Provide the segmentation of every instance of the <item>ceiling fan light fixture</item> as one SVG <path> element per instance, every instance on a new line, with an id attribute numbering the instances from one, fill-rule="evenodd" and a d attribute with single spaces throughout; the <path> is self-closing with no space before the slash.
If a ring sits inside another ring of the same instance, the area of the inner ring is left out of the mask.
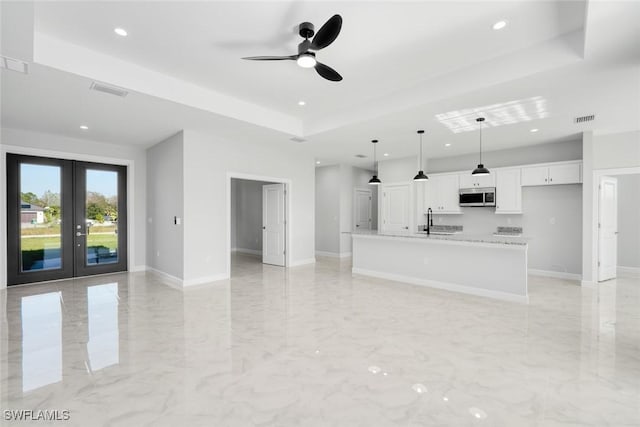
<path id="1" fill-rule="evenodd" d="M 317 62 L 315 58 L 315 55 L 309 52 L 301 54 L 300 54 L 296 61 L 299 66 L 303 68 L 314 68 Z"/>

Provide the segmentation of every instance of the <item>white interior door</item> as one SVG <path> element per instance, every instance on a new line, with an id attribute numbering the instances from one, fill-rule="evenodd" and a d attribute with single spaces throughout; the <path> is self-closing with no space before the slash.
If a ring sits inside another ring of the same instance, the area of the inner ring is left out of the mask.
<path id="1" fill-rule="evenodd" d="M 281 266 L 285 266 L 285 188 L 284 184 L 263 185 L 263 248 L 262 252 L 263 258 L 263 263 Z"/>
<path id="2" fill-rule="evenodd" d="M 408 231 L 409 227 L 409 184 L 399 184 L 397 185 L 389 185 L 383 187 L 383 220 L 382 229 L 385 231 Z"/>
<path id="3" fill-rule="evenodd" d="M 605 177 L 601 179 L 599 187 L 599 201 L 598 240 L 599 244 L 598 251 L 598 281 L 602 281 L 616 278 L 617 262 L 617 178 Z"/>
<path id="4" fill-rule="evenodd" d="M 372 192 L 368 189 L 355 189 L 355 204 L 354 208 L 355 222 L 355 226 L 356 230 L 371 229 L 372 213 Z"/>

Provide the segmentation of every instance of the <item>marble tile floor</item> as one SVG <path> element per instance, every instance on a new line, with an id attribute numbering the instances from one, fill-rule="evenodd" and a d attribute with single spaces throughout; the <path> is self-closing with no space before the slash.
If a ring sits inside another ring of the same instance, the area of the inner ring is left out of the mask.
<path id="1" fill-rule="evenodd" d="M 120 274 L 11 288 L 0 292 L 0 406 L 3 411 L 0 425 L 50 425 L 46 422 L 7 422 L 4 410 L 69 410 L 71 419 L 50 424 L 67 426 L 450 426 L 640 426 L 640 279 L 619 279 L 586 289 L 571 281 L 530 277 L 530 304 L 523 305 L 351 275 L 349 262 L 320 258 L 316 265 L 285 269 L 263 265 L 253 256 L 235 255 L 232 280 L 180 290 L 162 284 L 156 277 L 144 273 Z"/>

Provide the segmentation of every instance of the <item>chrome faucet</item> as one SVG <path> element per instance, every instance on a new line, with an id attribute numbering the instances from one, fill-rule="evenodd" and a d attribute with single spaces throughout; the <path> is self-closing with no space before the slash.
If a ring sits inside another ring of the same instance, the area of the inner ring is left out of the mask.
<path id="1" fill-rule="evenodd" d="M 430 235 L 430 229 L 433 225 L 433 213 L 431 208 L 429 207 L 427 211 L 427 227 L 426 229 L 427 235 Z"/>

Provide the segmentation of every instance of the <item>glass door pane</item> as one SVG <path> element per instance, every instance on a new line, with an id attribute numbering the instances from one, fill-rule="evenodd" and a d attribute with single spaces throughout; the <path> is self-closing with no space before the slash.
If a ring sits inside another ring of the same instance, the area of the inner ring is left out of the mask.
<path id="1" fill-rule="evenodd" d="M 62 269 L 62 233 L 61 218 L 62 214 L 61 199 L 61 167 L 40 164 L 20 163 L 20 196 L 19 200 L 20 220 L 20 267 L 22 272 L 58 269 Z"/>
<path id="2" fill-rule="evenodd" d="M 86 195 L 85 207 L 86 229 L 86 265 L 118 263 L 118 172 L 112 171 L 86 169 Z"/>

